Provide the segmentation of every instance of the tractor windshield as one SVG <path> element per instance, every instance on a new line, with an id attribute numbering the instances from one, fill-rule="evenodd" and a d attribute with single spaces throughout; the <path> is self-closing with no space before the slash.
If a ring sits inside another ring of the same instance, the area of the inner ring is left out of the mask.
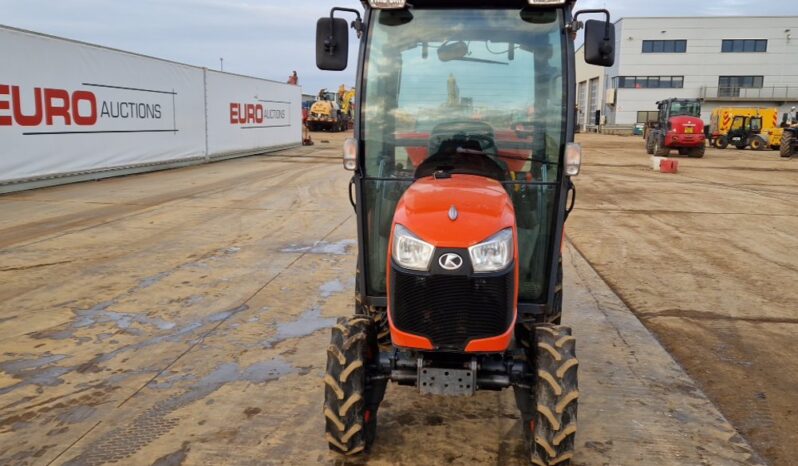
<path id="1" fill-rule="evenodd" d="M 545 269 L 562 146 L 564 142 L 565 105 L 563 91 L 562 13 L 558 10 L 524 9 L 416 9 L 376 11 L 370 22 L 363 84 L 361 136 L 364 142 L 368 282 L 370 294 L 385 293 L 385 260 L 390 225 L 396 202 L 415 178 L 428 174 L 431 162 L 443 154 L 450 168 L 467 173 L 483 170 L 485 175 L 502 181 L 514 202 L 518 218 L 521 279 L 520 289 L 521 301 L 538 301 L 546 284 Z M 442 153 L 454 146 L 490 160 L 451 156 Z"/>
<path id="2" fill-rule="evenodd" d="M 670 116 L 689 116 L 700 117 L 701 113 L 701 106 L 700 102 L 696 101 L 677 101 L 672 102 Z"/>

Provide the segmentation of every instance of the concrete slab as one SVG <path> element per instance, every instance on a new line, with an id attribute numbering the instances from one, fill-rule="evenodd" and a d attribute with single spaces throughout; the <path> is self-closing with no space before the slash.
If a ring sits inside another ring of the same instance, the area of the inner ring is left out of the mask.
<path id="1" fill-rule="evenodd" d="M 353 215 L 346 196 L 347 173 L 339 169 L 338 144 L 288 151 L 279 156 L 233 160 L 204 166 L 24 193 L 28 206 L 44 206 L 26 221 L 16 195 L 0 198 L 0 217 L 8 219 L 0 233 L 0 297 L 0 464 L 309 464 L 331 462 L 323 439 L 321 405 L 325 351 L 334 317 L 351 313 L 355 254 Z M 762 463 L 712 404 L 575 250 L 569 248 L 565 257 L 566 320 L 577 334 L 581 381 L 578 465 L 730 465 Z M 381 411 L 378 442 L 368 460 L 374 464 L 525 464 L 518 414 L 511 392 L 484 392 L 471 399 L 424 398 L 409 388 L 391 386 Z M 60 215 L 54 214 L 62 196 L 69 205 Z"/>

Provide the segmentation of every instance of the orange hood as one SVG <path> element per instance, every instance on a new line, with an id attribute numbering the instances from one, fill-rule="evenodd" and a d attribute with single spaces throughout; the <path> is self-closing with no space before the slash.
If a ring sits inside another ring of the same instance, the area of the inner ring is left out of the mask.
<path id="1" fill-rule="evenodd" d="M 465 248 L 481 242 L 502 229 L 515 226 L 515 217 L 513 205 L 506 191 L 498 181 L 480 176 L 456 174 L 448 178 L 438 178 L 428 177 L 418 180 L 407 189 L 395 209 L 394 222 L 401 224 L 425 241 L 437 247 L 450 248 Z M 449 212 L 453 205 L 458 212 L 456 220 L 450 220 Z"/>

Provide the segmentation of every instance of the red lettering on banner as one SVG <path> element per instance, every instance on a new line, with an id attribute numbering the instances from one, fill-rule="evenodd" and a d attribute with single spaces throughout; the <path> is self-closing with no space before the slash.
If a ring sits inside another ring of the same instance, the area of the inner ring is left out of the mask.
<path id="1" fill-rule="evenodd" d="M 94 125 L 97 121 L 97 104 L 96 99 L 93 93 L 86 91 L 77 91 L 72 94 L 71 105 L 72 103 L 72 113 L 73 119 L 76 125 L 85 126 L 89 126 Z M 81 101 L 88 102 L 90 111 L 88 115 L 81 115 L 80 104 Z"/>
<path id="2" fill-rule="evenodd" d="M 53 125 L 54 117 L 63 117 L 65 125 L 72 125 L 69 109 L 70 101 L 70 95 L 66 90 L 56 89 L 46 89 L 44 91 L 45 110 L 47 117 L 47 125 Z M 54 103 L 56 99 L 61 100 L 62 104 L 59 106 Z"/>
<path id="3" fill-rule="evenodd" d="M 11 116 L 4 116 L 0 115 L 0 126 L 12 126 L 12 120 Z M 0 110 L 10 110 L 10 103 L 7 101 L 0 100 Z M 0 95 L 9 95 L 9 85 L 0 85 Z"/>
<path id="4" fill-rule="evenodd" d="M 259 124 L 263 122 L 263 109 L 262 105 L 258 104 L 257 104 L 255 108 L 255 119 L 256 123 L 260 123 Z"/>
<path id="5" fill-rule="evenodd" d="M 231 103 L 230 106 L 230 123 L 233 124 L 237 124 L 238 122 L 238 116 L 240 112 L 240 110 L 239 105 L 235 103 Z"/>
<path id="6" fill-rule="evenodd" d="M 41 124 L 43 118 L 41 101 L 42 97 L 42 89 L 38 87 L 34 88 L 34 104 L 35 112 L 31 115 L 24 115 L 22 112 L 22 100 L 20 94 L 20 90 L 19 86 L 12 86 L 11 90 L 13 106 L 13 111 L 14 119 L 19 126 L 37 126 Z"/>
<path id="7" fill-rule="evenodd" d="M 250 124 L 255 123 L 255 105 L 251 104 L 247 104 L 247 112 L 246 123 Z"/>

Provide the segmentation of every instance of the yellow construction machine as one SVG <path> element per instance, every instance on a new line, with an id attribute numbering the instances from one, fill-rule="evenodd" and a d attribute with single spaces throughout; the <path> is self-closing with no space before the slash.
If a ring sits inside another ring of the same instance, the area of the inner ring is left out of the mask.
<path id="1" fill-rule="evenodd" d="M 311 106 L 307 122 L 308 129 L 312 131 L 327 131 L 338 132 L 348 130 L 352 119 L 355 91 L 355 87 L 347 91 L 344 85 L 341 85 L 337 92 L 328 92 L 325 88 L 320 91 L 315 102 Z"/>
<path id="2" fill-rule="evenodd" d="M 749 147 L 754 150 L 764 150 L 769 148 L 778 150 L 780 144 L 783 131 L 779 126 L 779 113 L 777 108 L 735 107 L 724 107 L 714 109 L 711 115 L 709 137 L 712 145 L 723 150 L 731 144 L 740 150 Z"/>

